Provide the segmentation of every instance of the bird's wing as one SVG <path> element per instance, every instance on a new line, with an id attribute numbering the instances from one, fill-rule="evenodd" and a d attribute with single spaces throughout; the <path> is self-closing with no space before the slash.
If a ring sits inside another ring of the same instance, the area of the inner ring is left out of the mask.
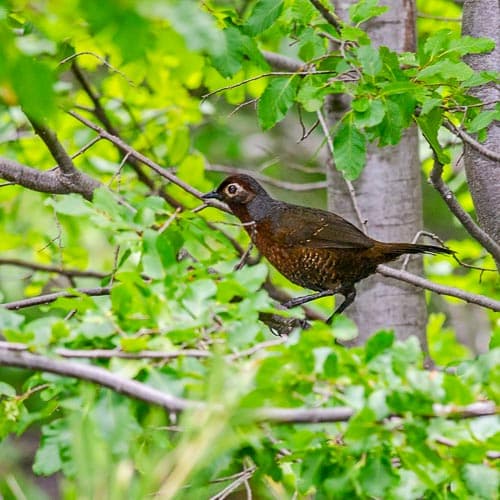
<path id="1" fill-rule="evenodd" d="M 374 241 L 345 219 L 331 212 L 294 205 L 287 204 L 278 208 L 279 216 L 273 218 L 277 223 L 272 225 L 276 239 L 287 245 L 294 246 L 298 245 L 311 248 L 365 249 L 373 246 Z"/>

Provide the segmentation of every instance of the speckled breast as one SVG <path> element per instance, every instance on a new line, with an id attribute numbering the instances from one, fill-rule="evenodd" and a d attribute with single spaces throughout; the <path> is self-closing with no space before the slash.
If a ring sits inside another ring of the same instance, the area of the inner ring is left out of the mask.
<path id="1" fill-rule="evenodd" d="M 336 266 L 336 259 L 334 253 L 327 249 L 314 249 L 303 247 L 285 247 L 268 238 L 263 241 L 257 233 L 254 241 L 257 247 L 261 252 L 277 270 L 291 281 L 296 284 L 309 289 L 317 291 L 332 289 L 338 285 L 335 268 Z"/>

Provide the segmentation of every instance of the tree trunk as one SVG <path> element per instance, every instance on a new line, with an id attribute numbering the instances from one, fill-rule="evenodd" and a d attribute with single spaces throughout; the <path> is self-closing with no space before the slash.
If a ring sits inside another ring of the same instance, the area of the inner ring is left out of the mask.
<path id="1" fill-rule="evenodd" d="M 466 143 L 464 147 L 464 162 L 468 183 L 476 211 L 479 224 L 496 242 L 500 242 L 500 163 L 486 157 L 474 148 Z M 465 57 L 465 61 L 474 69 L 478 71 L 485 70 L 499 71 L 500 67 L 500 5 L 498 0 L 466 0 L 464 3 L 462 28 L 463 34 L 478 37 L 487 37 L 495 40 L 496 46 L 494 50 L 485 54 L 472 54 Z M 494 102 L 500 102 L 500 88 L 492 83 L 483 86 L 474 88 L 471 94 L 490 104 L 485 105 L 485 109 L 494 108 Z M 494 121 L 489 127 L 488 136 L 483 145 L 493 151 L 500 152 L 500 121 Z M 500 261 L 497 265 L 500 270 Z"/>
<path id="2" fill-rule="evenodd" d="M 418 155 L 418 138 L 416 128 L 412 127 L 405 133 L 397 146 L 381 148 L 371 145 L 368 150 L 367 164 L 360 178 L 353 183 L 362 215 L 367 221 L 367 231 L 370 236 L 383 241 L 404 242 L 412 241 L 416 233 L 422 229 L 422 205 L 420 167 Z M 360 334 L 356 343 L 364 343 L 369 335 L 382 328 L 393 328 L 400 339 L 416 335 L 425 348 L 426 307 L 423 292 L 410 285 L 374 275 L 357 285 L 358 294 L 355 303 L 347 309 L 347 313 L 357 323 Z M 390 0 L 381 3 L 389 7 L 388 12 L 368 23 L 367 29 L 375 45 L 384 45 L 396 51 L 415 51 L 415 6 L 412 0 L 397 1 Z M 352 203 L 341 175 L 331 167 L 329 174 L 329 208 L 343 215 L 352 222 L 357 222 Z M 420 257 L 410 257 L 409 271 L 421 274 L 422 264 Z M 337 8 L 337 13 L 344 19 L 348 18 L 346 10 L 354 1 L 342 1 L 342 8 Z M 329 105 L 328 114 L 332 125 L 338 118 L 338 114 Z M 400 266 L 401 261 L 393 265 Z"/>

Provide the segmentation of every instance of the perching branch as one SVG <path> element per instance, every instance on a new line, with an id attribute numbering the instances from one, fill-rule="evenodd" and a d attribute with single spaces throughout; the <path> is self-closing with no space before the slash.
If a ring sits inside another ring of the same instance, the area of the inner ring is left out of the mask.
<path id="1" fill-rule="evenodd" d="M 466 302 L 484 307 L 496 311 L 500 311 L 500 301 L 498 301 L 482 295 L 475 294 L 456 288 L 438 284 L 416 275 L 403 270 L 395 269 L 385 265 L 380 265 L 376 268 L 378 273 L 385 276 L 409 283 L 420 288 L 426 289 L 438 294 L 458 298 Z"/>
<path id="2" fill-rule="evenodd" d="M 105 369 L 91 365 L 53 359 L 47 357 L 26 352 L 0 348 L 0 365 L 42 371 L 92 382 L 111 389 L 126 396 L 159 406 L 171 412 L 179 412 L 194 408 L 210 408 L 202 402 L 180 398 L 153 388 L 143 383 L 120 376 Z M 262 408 L 245 412 L 252 419 L 277 423 L 307 423 L 348 421 L 356 412 L 353 408 L 340 406 L 331 408 Z M 433 412 L 425 417 L 470 418 L 497 414 L 498 410 L 492 401 L 484 401 L 462 407 L 437 404 L 433 405 Z"/>
<path id="3" fill-rule="evenodd" d="M 432 170 L 430 174 L 429 180 L 432 185 L 438 192 L 443 200 L 447 205 L 450 210 L 457 218 L 472 237 L 478 241 L 493 257 L 498 262 L 500 262 L 500 245 L 495 242 L 472 218 L 462 207 L 451 190 L 447 185 L 442 178 L 443 166 L 434 155 L 434 162 Z"/>

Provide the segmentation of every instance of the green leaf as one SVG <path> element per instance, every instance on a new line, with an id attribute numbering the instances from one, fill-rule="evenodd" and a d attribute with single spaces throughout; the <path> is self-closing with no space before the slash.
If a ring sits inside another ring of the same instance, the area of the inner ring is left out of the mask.
<path id="1" fill-rule="evenodd" d="M 370 455 L 367 460 L 366 465 L 360 470 L 360 482 L 363 488 L 363 493 L 372 498 L 384 498 L 389 487 L 397 481 L 397 475 L 393 472 L 389 456 L 378 456 L 374 457 Z"/>
<path id="2" fill-rule="evenodd" d="M 448 80 L 455 79 L 459 81 L 464 81 L 470 78 L 474 73 L 472 69 L 464 62 L 454 62 L 446 59 L 426 67 L 419 71 L 416 76 L 420 80 L 428 82 L 432 82 L 436 80 Z"/>
<path id="3" fill-rule="evenodd" d="M 387 11 L 389 7 L 383 6 L 379 6 L 379 0 L 361 0 L 349 8 L 349 15 L 351 20 L 354 24 L 358 25 L 372 18 L 380 15 Z"/>
<path id="4" fill-rule="evenodd" d="M 250 60 L 255 63 L 260 67 L 266 68 L 268 66 L 261 54 L 254 39 L 241 32 L 237 27 L 230 26 L 224 30 L 225 42 L 226 46 L 225 50 L 221 53 L 212 57 L 213 64 L 222 76 L 227 77 L 231 77 L 239 71 L 246 60 Z"/>
<path id="5" fill-rule="evenodd" d="M 469 36 L 464 36 L 460 38 L 452 40 L 449 46 L 450 50 L 457 53 L 462 56 L 462 55 L 474 53 L 474 54 L 478 53 L 489 52 L 495 48 L 495 44 L 494 40 L 487 38 L 476 38 Z"/>
<path id="6" fill-rule="evenodd" d="M 365 361 L 368 362 L 375 357 L 386 350 L 393 345 L 395 338 L 393 331 L 381 331 L 369 338 L 366 344 Z"/>
<path id="7" fill-rule="evenodd" d="M 283 7 L 283 0 L 258 0 L 253 9 L 243 28 L 246 33 L 251 36 L 255 36 L 268 29 L 281 14 Z"/>
<path id="8" fill-rule="evenodd" d="M 3 396 L 14 397 L 16 394 L 14 387 L 4 382 L 0 381 L 0 396 Z"/>
<path id="9" fill-rule="evenodd" d="M 90 215 L 94 213 L 89 202 L 85 201 L 80 195 L 74 194 L 69 194 L 56 199 L 50 198 L 46 199 L 45 204 L 54 208 L 57 213 L 72 216 L 83 216 Z"/>
<path id="10" fill-rule="evenodd" d="M 500 120 L 500 110 L 490 110 L 488 111 L 484 111 L 479 114 L 468 124 L 467 129 L 469 132 L 474 133 L 488 127 L 492 122 L 496 120 Z"/>
<path id="11" fill-rule="evenodd" d="M 450 159 L 449 155 L 441 146 L 438 139 L 438 132 L 442 122 L 442 110 L 439 108 L 435 108 L 423 116 L 421 115 L 415 118 L 418 124 L 422 133 L 437 157 L 440 163 L 444 165 L 449 163 Z"/>
<path id="12" fill-rule="evenodd" d="M 355 107 L 356 100 L 352 103 L 354 111 L 354 122 L 357 127 L 367 127 L 365 128 L 373 127 L 379 124 L 383 120 L 385 113 L 385 108 L 384 103 L 379 100 L 366 99 L 366 108 L 358 111 Z"/>
<path id="13" fill-rule="evenodd" d="M 495 469 L 482 464 L 466 464 L 463 468 L 462 474 L 464 479 L 471 494 L 477 495 L 479 498 L 490 499 L 498 498 L 498 493 L 500 485 L 500 473 Z"/>
<path id="14" fill-rule="evenodd" d="M 358 57 L 362 67 L 363 73 L 369 76 L 374 77 L 382 70 L 383 65 L 378 50 L 373 47 L 369 45 L 364 45 L 359 47 L 358 52 Z"/>
<path id="15" fill-rule="evenodd" d="M 354 126 L 352 122 L 352 115 L 347 119 L 343 119 L 336 131 L 334 138 L 334 147 L 335 163 L 337 170 L 341 171 L 347 180 L 354 180 L 359 176 L 366 162 L 366 136 Z"/>
<path id="16" fill-rule="evenodd" d="M 56 102 L 53 88 L 55 83 L 53 71 L 44 63 L 35 58 L 31 58 L 19 56 L 15 61 L 9 75 L 15 92 L 24 111 L 29 115 L 38 120 L 43 120 L 52 115 L 56 109 Z"/>
<path id="17" fill-rule="evenodd" d="M 386 110 L 384 118 L 380 125 L 380 135 L 379 144 L 380 146 L 393 145 L 397 144 L 400 139 L 404 125 L 403 116 L 403 111 L 400 105 L 392 98 L 386 100 L 385 105 Z"/>
<path id="18" fill-rule="evenodd" d="M 290 78 L 276 78 L 272 79 L 261 96 L 258 105 L 257 112 L 260 125 L 265 130 L 269 129 L 284 118 L 294 101 L 299 83 L 298 77 L 292 77 Z"/>

